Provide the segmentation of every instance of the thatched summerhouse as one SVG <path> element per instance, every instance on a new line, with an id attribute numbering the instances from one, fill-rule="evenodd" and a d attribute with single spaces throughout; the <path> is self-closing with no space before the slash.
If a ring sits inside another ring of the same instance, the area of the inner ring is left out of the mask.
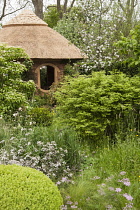
<path id="1" fill-rule="evenodd" d="M 6 43 L 11 46 L 19 47 L 23 48 L 33 61 L 34 65 L 30 73 L 30 78 L 34 80 L 37 86 L 41 91 L 46 92 L 52 84 L 58 82 L 63 75 L 64 67 L 70 60 L 73 62 L 77 60 L 83 59 L 83 56 L 78 48 L 57 32 L 49 27 L 45 22 L 35 15 L 32 11 L 24 10 L 23 12 L 4 25 L 0 31 L 0 43 Z"/>

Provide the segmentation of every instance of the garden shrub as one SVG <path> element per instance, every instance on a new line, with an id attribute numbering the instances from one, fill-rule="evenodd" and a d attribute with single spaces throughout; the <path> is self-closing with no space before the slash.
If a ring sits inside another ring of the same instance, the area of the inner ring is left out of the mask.
<path id="1" fill-rule="evenodd" d="M 33 125 L 29 127 L 23 127 L 20 125 L 14 127 L 0 120 L 0 164 L 16 164 L 29 167 L 34 168 L 41 171 L 45 174 L 55 182 L 61 182 L 62 178 L 67 177 L 66 182 L 71 182 L 69 178 L 75 171 L 79 170 L 81 166 L 81 162 L 83 162 L 83 156 L 80 151 L 81 148 L 79 136 L 77 134 L 73 129 L 61 127 L 55 124 L 51 126 L 47 127 L 43 126 L 35 126 Z"/>
<path id="2" fill-rule="evenodd" d="M 22 75 L 27 69 L 25 65 L 21 62 L 22 59 L 26 60 L 30 61 L 30 60 L 27 54 L 26 54 L 22 48 L 9 47 L 5 45 L 0 45 L 0 115 L 2 115 L 6 113 L 13 113 L 18 110 L 19 107 L 26 107 L 28 106 L 28 102 L 33 96 L 33 94 L 35 90 L 35 85 L 33 81 L 23 81 L 22 79 Z"/>
<path id="3" fill-rule="evenodd" d="M 48 126 L 52 123 L 52 119 L 53 115 L 51 111 L 47 108 L 41 107 L 35 107 L 37 108 L 32 108 L 29 112 L 29 114 L 33 122 L 37 125 L 41 125 Z"/>
<path id="4" fill-rule="evenodd" d="M 72 126 L 83 135 L 91 137 L 99 137 L 103 138 L 104 134 L 111 136 L 116 132 L 117 126 L 124 118 L 135 106 L 135 110 L 139 110 L 139 102 L 140 94 L 139 96 L 140 88 L 140 78 L 137 76 L 130 78 L 123 73 L 119 73 L 107 75 L 103 72 L 93 72 L 91 76 L 81 76 L 74 78 L 69 79 L 63 83 L 62 87 L 59 88 L 56 93 L 56 97 L 58 106 L 57 109 L 59 113 L 59 119 L 63 123 L 67 123 Z"/>
<path id="5" fill-rule="evenodd" d="M 52 107 L 52 105 L 50 101 L 50 97 L 48 92 L 48 94 L 41 95 L 41 91 L 40 93 L 38 89 L 37 91 L 39 92 L 36 92 L 40 95 L 35 95 L 31 103 L 31 106 L 35 108 L 36 107 L 44 107 L 49 106 L 47 107 Z"/>
<path id="6" fill-rule="evenodd" d="M 5 143 L 5 147 L 1 148 L 0 153 L 0 164 L 7 164 L 5 165 L 11 164 L 15 164 L 33 168 L 41 171 L 46 175 L 53 181 L 56 182 L 61 180 L 63 176 L 69 175 L 68 174 L 70 170 L 70 169 L 68 165 L 65 160 L 65 155 L 66 157 L 68 152 L 66 149 L 58 148 L 57 144 L 53 141 L 45 143 L 38 141 L 36 145 L 33 144 L 33 142 L 29 141 L 25 138 L 21 138 L 22 142 L 18 144 L 17 141 L 20 141 L 19 140 L 13 137 L 9 139 L 14 143 L 11 145 L 7 145 L 7 141 L 3 140 L 0 144 L 4 145 Z"/>
<path id="7" fill-rule="evenodd" d="M 122 36 L 120 40 L 116 43 L 114 44 L 117 46 L 118 50 L 119 53 L 122 57 L 121 61 L 117 61 L 115 64 L 115 67 L 119 69 L 121 71 L 127 74 L 132 76 L 140 73 L 140 25 L 137 25 L 132 31 L 131 29 L 129 36 L 127 37 Z"/>
<path id="8" fill-rule="evenodd" d="M 21 210 L 25 209 L 36 210 L 34 209 L 41 210 L 59 210 L 63 202 L 62 203 L 62 198 L 57 188 L 49 178 L 45 175 L 43 173 L 31 168 L 14 165 L 0 165 L 0 206 L 1 210 Z"/>

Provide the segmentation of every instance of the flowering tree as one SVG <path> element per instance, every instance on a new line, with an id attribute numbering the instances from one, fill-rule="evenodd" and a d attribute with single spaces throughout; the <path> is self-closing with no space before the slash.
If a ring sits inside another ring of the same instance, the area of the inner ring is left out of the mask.
<path id="1" fill-rule="evenodd" d="M 119 40 L 121 33 L 125 31 L 124 24 L 126 21 L 126 17 L 122 18 L 123 13 L 119 6 L 117 1 L 113 2 L 112 0 L 108 1 L 99 0 L 95 1 L 90 0 L 86 1 L 82 0 L 79 0 L 78 6 L 77 8 L 73 8 L 68 16 L 66 16 L 60 21 L 58 23 L 56 30 L 61 33 L 72 42 L 78 46 L 84 52 L 85 52 L 88 57 L 87 62 L 82 64 L 82 68 L 84 68 L 86 72 L 91 72 L 92 69 L 98 71 L 107 68 L 112 64 L 112 60 L 118 60 L 119 56 L 117 52 L 113 43 Z"/>

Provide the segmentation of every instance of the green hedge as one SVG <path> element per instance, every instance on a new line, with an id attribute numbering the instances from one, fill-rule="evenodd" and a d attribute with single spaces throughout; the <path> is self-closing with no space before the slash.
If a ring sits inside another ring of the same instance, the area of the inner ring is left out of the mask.
<path id="1" fill-rule="evenodd" d="M 49 178 L 41 172 L 31 168 L 19 166 L 17 165 L 0 165 L 0 209 L 3 210 L 37 210 L 59 210 L 61 205 L 63 204 L 62 198 L 57 188 Z"/>

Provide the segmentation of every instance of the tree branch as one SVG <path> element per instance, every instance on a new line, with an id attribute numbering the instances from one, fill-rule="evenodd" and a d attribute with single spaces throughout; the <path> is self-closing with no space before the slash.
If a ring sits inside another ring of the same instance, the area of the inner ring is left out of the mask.
<path id="1" fill-rule="evenodd" d="M 75 0 L 73 0 L 70 6 L 70 8 L 72 8 L 75 2 Z"/>
<path id="2" fill-rule="evenodd" d="M 29 2 L 28 0 L 26 3 L 26 4 L 18 9 L 15 10 L 6 14 L 5 15 L 5 11 L 6 5 L 5 6 L 6 0 L 4 0 L 3 12 L 0 18 L 0 22 L 2 19 L 2 18 L 6 16 L 14 13 L 26 7 L 26 6 Z"/>
<path id="3" fill-rule="evenodd" d="M 71 3 L 70 7 L 69 8 L 68 12 L 70 12 L 75 2 L 75 0 L 73 0 Z"/>
<path id="4" fill-rule="evenodd" d="M 57 10 L 59 14 L 60 19 L 62 19 L 63 14 L 62 16 L 62 10 L 60 2 L 62 0 L 57 0 Z"/>
<path id="5" fill-rule="evenodd" d="M 67 10 L 67 6 L 68 0 L 65 0 L 64 5 L 64 9 L 63 10 L 65 14 Z"/>
<path id="6" fill-rule="evenodd" d="M 118 2 L 122 10 L 125 12 L 125 9 L 120 0 L 118 0 Z"/>
<path id="7" fill-rule="evenodd" d="M 7 3 L 6 0 L 4 0 L 4 3 L 2 11 L 2 15 L 0 17 L 0 22 L 2 19 L 5 15 L 6 3 Z"/>

